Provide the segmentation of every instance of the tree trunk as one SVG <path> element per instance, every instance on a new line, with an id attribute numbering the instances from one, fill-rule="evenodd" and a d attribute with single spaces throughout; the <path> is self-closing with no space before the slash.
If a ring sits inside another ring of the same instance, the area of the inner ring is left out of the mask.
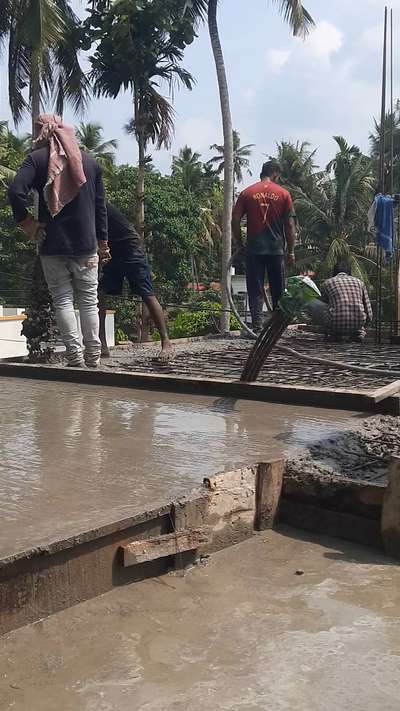
<path id="1" fill-rule="evenodd" d="M 221 333 L 227 333 L 230 329 L 230 310 L 228 292 L 231 287 L 230 271 L 228 274 L 228 264 L 231 257 L 231 224 L 233 201 L 233 191 L 234 187 L 233 172 L 234 159 L 233 150 L 233 134 L 228 87 L 223 55 L 218 29 L 217 18 L 217 0 L 209 0 L 208 7 L 208 22 L 210 39 L 215 62 L 220 98 L 224 143 L 224 205 L 222 247 L 222 274 L 221 278 L 222 296 Z"/>
<path id="2" fill-rule="evenodd" d="M 144 199 L 145 177 L 145 152 L 146 146 L 145 133 L 141 114 L 139 93 L 138 89 L 135 89 L 135 118 L 136 134 L 138 146 L 138 173 L 137 186 L 136 227 L 142 243 L 144 247 L 144 236 L 145 216 Z"/>
<path id="3" fill-rule="evenodd" d="M 145 233 L 145 206 L 144 201 L 145 179 L 145 174 L 146 140 L 141 111 L 140 100 L 140 90 L 135 86 L 134 112 L 135 116 L 136 135 L 138 146 L 138 169 L 137 188 L 136 195 L 137 199 L 136 212 L 136 226 L 142 246 L 144 247 Z M 149 314 L 146 306 L 143 302 L 138 310 L 138 342 L 149 342 Z"/>
<path id="4" fill-rule="evenodd" d="M 32 77 L 31 88 L 31 109 L 32 131 L 32 142 L 35 137 L 35 122 L 40 113 L 40 87 L 36 80 Z"/>
<path id="5" fill-rule="evenodd" d="M 40 113 L 40 86 L 38 74 L 38 71 L 32 68 L 31 73 L 30 93 L 31 99 L 31 115 L 32 137 L 32 147 L 35 137 L 35 123 Z M 38 194 L 35 190 L 34 195 L 34 216 L 37 221 L 39 217 L 39 203 Z"/>
<path id="6" fill-rule="evenodd" d="M 30 303 L 26 311 L 27 317 L 23 323 L 22 333 L 26 336 L 29 361 L 35 363 L 47 363 L 54 360 L 55 348 L 55 325 L 50 294 L 44 276 L 39 254 L 37 250 L 33 268 Z M 31 83 L 30 87 L 32 130 L 32 141 L 34 138 L 35 121 L 40 113 L 40 87 L 38 77 L 38 72 L 36 68 L 31 73 Z M 33 206 L 34 216 L 37 220 L 39 216 L 39 195 L 34 191 Z"/>

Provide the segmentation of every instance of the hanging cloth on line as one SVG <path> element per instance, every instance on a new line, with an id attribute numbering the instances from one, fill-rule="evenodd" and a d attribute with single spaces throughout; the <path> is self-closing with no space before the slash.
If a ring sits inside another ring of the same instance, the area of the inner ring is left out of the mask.
<path id="1" fill-rule="evenodd" d="M 368 212 L 369 229 L 374 234 L 376 244 L 384 250 L 387 261 L 392 258 L 394 250 L 394 208 L 395 202 L 392 197 L 381 194 L 377 194 Z"/>

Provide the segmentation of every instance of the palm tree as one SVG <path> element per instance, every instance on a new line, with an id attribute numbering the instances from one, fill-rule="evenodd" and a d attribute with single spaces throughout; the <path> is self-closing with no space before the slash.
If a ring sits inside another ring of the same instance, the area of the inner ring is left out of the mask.
<path id="1" fill-rule="evenodd" d="M 8 125 L 8 121 L 0 121 L 0 139 L 3 143 L 6 143 L 8 148 L 18 153 L 23 157 L 30 149 L 32 140 L 31 134 L 27 133 L 21 136 L 19 136 L 10 131 Z"/>
<path id="2" fill-rule="evenodd" d="M 89 83 L 79 64 L 77 52 L 77 32 L 79 21 L 66 0 L 5 0 L 6 12 L 0 15 L 0 39 L 4 40 L 8 37 L 8 90 L 10 107 L 15 123 L 19 123 L 26 112 L 30 110 L 33 124 L 42 106 L 49 99 L 54 99 L 57 112 L 62 114 L 66 100 L 76 111 L 83 110 L 89 95 Z M 25 95 L 25 86 L 29 87 L 28 100 Z"/>
<path id="3" fill-rule="evenodd" d="M 368 239 L 366 220 L 367 212 L 373 197 L 375 181 L 371 161 L 355 146 L 350 146 L 343 137 L 333 137 L 339 147 L 335 157 L 328 165 L 326 171 L 315 173 L 306 191 L 299 186 L 291 186 L 299 222 L 303 225 L 301 245 L 305 258 L 316 263 L 320 263 L 322 276 L 330 273 L 334 265 L 340 258 L 345 257 L 351 262 L 354 275 L 365 276 L 364 264 L 372 262 L 368 256 Z"/>
<path id="4" fill-rule="evenodd" d="M 389 177 L 391 172 L 391 136 L 393 130 L 393 163 L 394 193 L 398 193 L 400 189 L 400 103 L 398 100 L 393 114 L 387 113 L 385 117 L 384 129 L 385 137 L 385 187 L 389 192 L 391 188 Z M 374 121 L 374 130 L 369 137 L 370 141 L 371 157 L 373 159 L 378 183 L 381 134 L 380 122 Z"/>
<path id="5" fill-rule="evenodd" d="M 234 177 L 235 182 L 239 183 L 243 181 L 243 173 L 244 169 L 251 177 L 250 163 L 249 158 L 252 152 L 251 150 L 254 146 L 254 144 L 248 144 L 244 146 L 240 146 L 240 134 L 235 130 L 233 130 L 233 143 Z M 223 173 L 224 169 L 224 146 L 222 145 L 214 144 L 210 146 L 210 150 L 215 150 L 218 154 L 210 159 L 208 162 L 211 166 L 216 166 L 216 173 L 219 174 Z"/>
<path id="6" fill-rule="evenodd" d="M 108 166 L 113 165 L 115 161 L 115 154 L 118 144 L 116 139 L 111 139 L 103 142 L 103 129 L 100 123 L 92 122 L 85 123 L 81 122 L 76 130 L 76 134 L 81 150 L 89 153 L 101 164 Z"/>
<path id="7" fill-rule="evenodd" d="M 174 112 L 169 100 L 160 92 L 160 84 L 164 84 L 170 97 L 176 87 L 182 85 L 189 89 L 193 87 L 193 78 L 180 64 L 186 44 L 195 36 L 192 17 L 182 13 L 182 0 L 154 0 L 150 3 L 144 3 L 137 0 L 128 0 L 124 5 L 114 4 L 106 13 L 101 3 L 97 3 L 98 7 L 93 14 L 92 23 L 96 28 L 96 40 L 101 26 L 101 36 L 94 54 L 91 58 L 93 80 L 96 94 L 116 98 L 121 90 L 131 90 L 133 100 L 133 128 L 138 146 L 137 215 L 137 228 L 142 240 L 144 236 L 144 185 L 147 160 L 146 153 L 147 147 L 151 142 L 158 148 L 170 146 L 174 125 Z"/>
<path id="8" fill-rule="evenodd" d="M 224 205 L 222 239 L 222 265 L 221 284 L 222 288 L 221 299 L 221 319 L 220 328 L 222 333 L 228 333 L 230 329 L 230 307 L 228 294 L 230 289 L 230 275 L 228 275 L 228 265 L 231 258 L 231 219 L 233 203 L 234 175 L 233 132 L 228 85 L 222 48 L 219 33 L 217 18 L 217 10 L 218 0 L 208 0 L 208 27 L 215 65 L 219 90 L 224 142 Z"/>
<path id="9" fill-rule="evenodd" d="M 293 143 L 289 141 L 283 141 L 277 144 L 277 158 L 281 171 L 281 179 L 284 185 L 288 186 L 289 190 L 293 186 L 300 188 L 306 192 L 312 187 L 314 177 L 317 167 L 314 161 L 316 150 L 310 150 L 310 145 L 307 141 Z"/>
<path id="10" fill-rule="evenodd" d="M 222 306 L 221 331 L 226 333 L 229 329 L 229 309 L 228 290 L 230 286 L 227 266 L 231 255 L 231 218 L 233 198 L 234 166 L 233 143 L 233 135 L 228 86 L 222 49 L 219 35 L 217 19 L 217 10 L 218 0 L 208 0 L 208 24 L 211 44 L 213 52 L 219 89 L 224 141 L 224 199 L 223 243 L 222 250 Z M 294 35 L 299 36 L 305 36 L 314 23 L 310 15 L 305 9 L 300 0 L 276 0 L 284 19 L 289 25 Z M 202 12 L 201 7 L 197 11 Z"/>
<path id="11" fill-rule="evenodd" d="M 203 178 L 203 165 L 200 159 L 200 155 L 198 152 L 194 152 L 190 147 L 186 145 L 179 151 L 179 155 L 173 157 L 172 166 L 172 176 L 180 178 L 184 186 L 188 192 L 198 192 L 202 188 Z"/>
<path id="12" fill-rule="evenodd" d="M 66 100 L 78 111 L 84 107 L 89 93 L 89 84 L 79 64 L 77 52 L 77 39 L 79 22 L 66 0 L 3 0 L 0 12 L 0 48 L 8 38 L 8 92 L 11 111 L 15 124 L 19 123 L 26 112 L 30 111 L 33 136 L 35 122 L 44 104 L 49 100 L 55 100 L 57 113 L 62 114 Z M 42 343 L 51 343 L 52 337 L 51 299 L 46 286 L 39 258 L 37 256 L 33 271 L 32 302 L 24 324 L 31 359 L 36 361 L 49 360 L 52 354 L 52 345 L 42 347 Z M 34 212 L 38 217 L 38 199 L 34 198 Z M 29 90 L 27 98 L 25 90 L 27 86 Z"/>

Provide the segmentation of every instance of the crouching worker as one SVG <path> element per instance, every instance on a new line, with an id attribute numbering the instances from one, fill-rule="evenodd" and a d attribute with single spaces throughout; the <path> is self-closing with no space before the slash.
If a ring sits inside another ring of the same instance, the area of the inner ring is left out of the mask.
<path id="1" fill-rule="evenodd" d="M 107 203 L 108 229 L 108 243 L 111 255 L 111 261 L 104 266 L 99 286 L 100 336 L 102 347 L 102 356 L 106 358 L 110 355 L 106 339 L 105 325 L 106 311 L 106 296 L 121 296 L 125 277 L 128 282 L 132 293 L 142 298 L 148 309 L 151 317 L 160 334 L 162 350 L 159 358 L 162 362 L 170 360 L 174 353 L 173 347 L 168 336 L 165 318 L 162 308 L 154 294 L 149 267 L 139 236 L 134 227 L 118 209 Z"/>
<path id="2" fill-rule="evenodd" d="M 335 267 L 332 277 L 324 282 L 321 288 L 321 295 L 322 301 L 316 300 L 309 304 L 307 310 L 313 321 L 323 327 L 328 338 L 333 341 L 340 342 L 345 338 L 362 344 L 366 334 L 365 325 L 372 320 L 372 307 L 365 284 L 359 279 L 351 275 L 351 266 L 346 262 L 340 262 Z"/>

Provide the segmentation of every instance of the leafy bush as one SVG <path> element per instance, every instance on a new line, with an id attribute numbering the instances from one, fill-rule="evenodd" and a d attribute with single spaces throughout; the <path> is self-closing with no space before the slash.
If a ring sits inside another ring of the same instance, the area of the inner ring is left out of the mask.
<path id="1" fill-rule="evenodd" d="M 129 339 L 129 338 L 125 332 L 122 329 L 118 328 L 117 328 L 115 332 L 115 340 L 116 344 L 130 340 Z"/>
<path id="2" fill-rule="evenodd" d="M 173 320 L 169 322 L 169 334 L 172 339 L 188 338 L 205 335 L 216 334 L 219 332 L 219 321 L 221 313 L 221 305 L 218 303 L 207 302 L 200 304 L 198 310 L 180 311 Z M 231 330 L 238 330 L 240 326 L 235 317 L 231 315 L 230 326 Z"/>
<path id="3" fill-rule="evenodd" d="M 130 297 L 121 296 L 123 297 L 108 297 L 107 302 L 107 308 L 115 311 L 115 326 L 116 332 L 119 331 L 126 337 L 119 340 L 130 340 L 135 341 L 137 338 L 137 302 Z"/>

